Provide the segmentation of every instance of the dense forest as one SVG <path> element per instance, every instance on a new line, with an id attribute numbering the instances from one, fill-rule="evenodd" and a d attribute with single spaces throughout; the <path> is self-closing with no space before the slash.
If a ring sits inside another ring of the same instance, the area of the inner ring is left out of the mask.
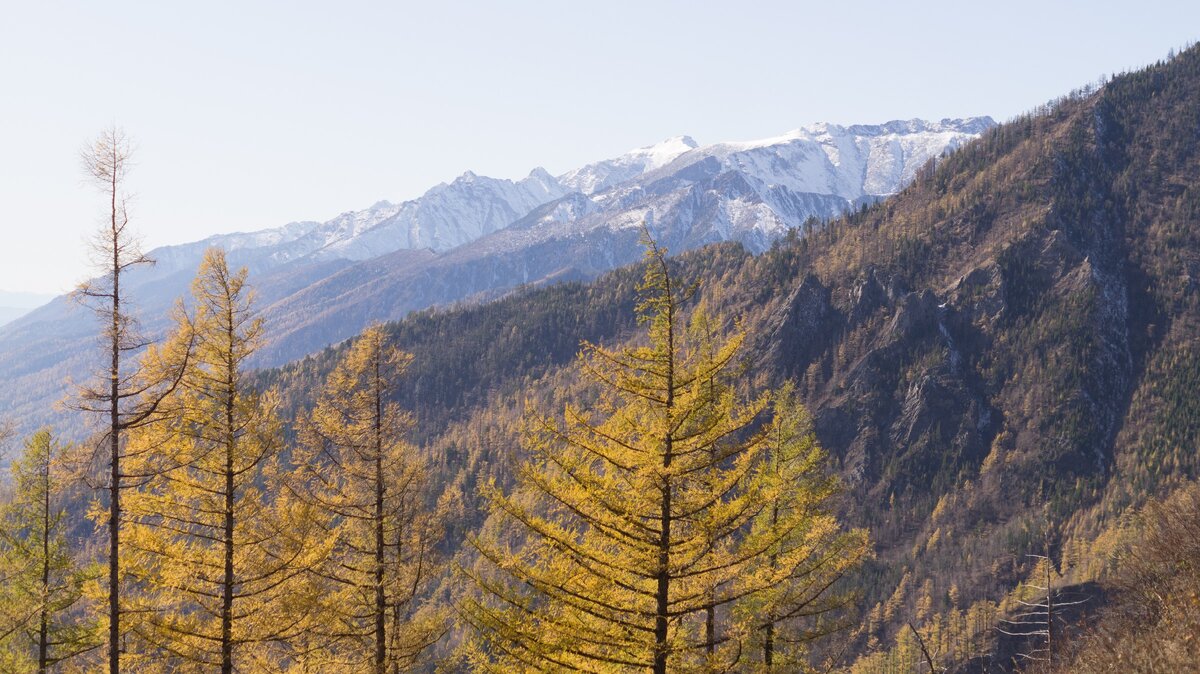
<path id="1" fill-rule="evenodd" d="M 272 327 L 256 319 L 249 278 L 211 250 L 167 337 L 147 347 L 122 302 L 121 273 L 144 262 L 131 237 L 121 203 L 127 145 L 112 133 L 96 144 L 87 167 L 106 196 L 105 267 L 79 294 L 99 315 L 98 377 L 67 403 L 102 428 L 92 442 L 64 444 L 50 428 L 25 439 L 4 508 L 0 553 L 0 629 L 5 671 L 614 671 L 1185 671 L 1197 661 L 1198 419 L 1193 393 L 1200 368 L 1200 191 L 1200 49 L 1193 48 L 1146 69 L 1113 77 L 988 131 L 981 139 L 927 166 L 905 192 L 830 222 L 811 222 L 759 256 L 725 243 L 669 258 L 648 226 L 646 261 L 594 281 L 523 289 L 491 303 L 419 312 L 282 368 L 255 372 L 244 365 Z"/>

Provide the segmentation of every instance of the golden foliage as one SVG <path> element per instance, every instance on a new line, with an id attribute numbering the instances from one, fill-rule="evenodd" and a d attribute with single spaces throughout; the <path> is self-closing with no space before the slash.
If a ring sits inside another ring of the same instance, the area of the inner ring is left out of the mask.
<path id="1" fill-rule="evenodd" d="M 193 286 L 194 314 L 177 311 L 176 335 L 166 344 L 192 343 L 181 384 L 162 403 L 162 420 L 131 433 L 127 479 L 141 482 L 126 498 L 124 563 L 129 621 L 137 637 L 122 667 L 131 671 L 275 671 L 286 642 L 308 628 L 307 598 L 294 581 L 327 551 L 327 546 L 309 545 L 308 517 L 303 517 L 303 505 L 281 490 L 281 428 L 272 396 L 255 394 L 245 383 L 244 365 L 261 340 L 262 324 L 254 318 L 245 270 L 230 274 L 223 252 L 213 248 L 206 255 Z M 152 353 L 149 363 L 170 367 L 181 352 L 168 349 Z"/>
<path id="2" fill-rule="evenodd" d="M 389 344 L 382 328 L 373 325 L 361 335 L 330 374 L 302 428 L 302 440 L 294 458 L 298 468 L 293 489 L 309 505 L 331 544 L 331 555 L 310 574 L 317 589 L 319 618 L 307 638 L 321 647 L 307 649 L 297 660 L 309 667 L 349 671 L 395 672 L 409 667 L 447 630 L 447 611 L 418 603 L 440 571 L 435 548 L 443 536 L 445 503 L 431 508 L 425 501 L 427 475 L 412 446 L 403 439 L 412 422 L 389 398 L 412 357 Z"/>
<path id="3" fill-rule="evenodd" d="M 837 485 L 820 471 L 823 457 L 790 389 L 778 398 L 773 422 L 771 395 L 739 396 L 736 357 L 744 337 L 716 340 L 716 326 L 701 305 L 685 323 L 681 308 L 693 289 L 677 287 L 661 250 L 650 241 L 639 309 L 648 343 L 616 350 L 585 343 L 579 363 L 585 377 L 599 387 L 598 398 L 585 407 L 567 404 L 558 418 L 532 414 L 524 443 L 532 458 L 519 469 L 519 488 L 507 494 L 491 487 L 491 517 L 480 534 L 469 539 L 477 558 L 460 568 L 479 590 L 461 600 L 462 615 L 480 634 L 468 657 L 484 671 L 548 671 L 723 670 L 735 665 L 759 643 L 761 661 L 784 661 L 782 645 L 803 639 L 766 636 L 833 611 L 839 603 L 828 588 L 866 553 L 865 534 L 844 532 L 825 508 Z"/>

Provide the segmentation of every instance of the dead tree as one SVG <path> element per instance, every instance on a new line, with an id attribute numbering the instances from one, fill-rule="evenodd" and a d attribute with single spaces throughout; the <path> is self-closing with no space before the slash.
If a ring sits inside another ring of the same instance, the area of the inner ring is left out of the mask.
<path id="1" fill-rule="evenodd" d="M 1017 600 L 1021 607 L 1021 612 L 1015 614 L 1010 618 L 1001 618 L 997 630 L 1005 635 L 1031 641 L 1033 646 L 1024 651 L 1018 650 L 1013 659 L 1020 663 L 1044 663 L 1048 670 L 1054 666 L 1057 639 L 1055 623 L 1057 611 L 1067 607 L 1085 604 L 1087 599 L 1075 601 L 1056 601 L 1052 580 L 1052 560 L 1046 555 L 1028 554 L 1027 557 L 1045 562 L 1044 585 L 1040 585 L 1030 582 L 1027 586 L 1039 591 L 1039 600 L 1035 602 Z"/>
<path id="2" fill-rule="evenodd" d="M 92 143 L 83 148 L 80 155 L 85 177 L 106 197 L 105 219 L 92 238 L 91 251 L 99 276 L 80 285 L 73 294 L 76 300 L 93 311 L 101 321 L 104 362 L 93 383 L 82 387 L 71 406 L 78 410 L 99 415 L 104 419 L 104 430 L 97 439 L 93 458 L 101 464 L 108 481 L 93 485 L 107 492 L 109 507 L 107 526 L 109 535 L 108 584 L 108 657 L 110 674 L 119 674 L 121 649 L 119 566 L 121 507 L 120 497 L 127 478 L 135 477 L 122 472 L 123 434 L 130 429 L 152 421 L 166 391 L 174 388 L 183 372 L 181 366 L 175 376 L 155 381 L 147 380 L 133 358 L 150 343 L 141 334 L 122 285 L 128 271 L 154 263 L 141 252 L 139 242 L 129 226 L 128 198 L 124 190 L 124 181 L 131 166 L 132 146 L 122 130 L 114 127 L 104 132 Z"/>
<path id="3" fill-rule="evenodd" d="M 937 674 L 946 670 L 943 668 L 938 668 L 935 664 L 935 656 L 929 650 L 923 638 L 911 621 L 907 623 L 910 630 L 916 639 L 917 643 L 930 674 Z"/>

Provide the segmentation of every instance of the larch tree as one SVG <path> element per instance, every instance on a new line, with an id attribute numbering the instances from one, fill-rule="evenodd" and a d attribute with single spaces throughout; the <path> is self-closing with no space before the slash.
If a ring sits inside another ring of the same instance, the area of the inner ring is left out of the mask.
<path id="1" fill-rule="evenodd" d="M 567 405 L 560 418 L 533 418 L 526 443 L 530 458 L 518 472 L 519 487 L 508 495 L 492 488 L 490 516 L 482 533 L 469 539 L 476 559 L 460 566 L 478 589 L 460 599 L 460 613 L 480 636 L 467 655 L 481 670 L 513 672 L 596 671 L 724 671 L 740 666 L 752 634 L 788 617 L 779 586 L 793 582 L 813 560 L 813 549 L 799 531 L 812 522 L 804 508 L 772 507 L 783 502 L 784 474 L 771 442 L 770 395 L 739 395 L 741 334 L 720 342 L 702 305 L 685 321 L 683 303 L 694 293 L 671 275 L 665 252 L 647 236 L 646 270 L 637 311 L 647 332 L 644 345 L 615 350 L 585 343 L 580 363 L 584 378 L 596 388 L 596 400 L 586 408 Z M 738 609 L 755 601 L 772 607 L 776 619 L 750 620 Z M 821 502 L 821 493 L 798 498 Z M 804 481 L 788 488 L 810 489 Z"/>
<path id="2" fill-rule="evenodd" d="M 762 556 L 743 573 L 759 574 L 776 581 L 768 590 L 747 597 L 737 609 L 738 619 L 746 625 L 750 643 L 756 647 L 750 671 L 787 672 L 803 668 L 807 655 L 806 644 L 830 633 L 850 626 L 841 612 L 853 595 L 835 590 L 837 583 L 869 554 L 869 541 L 863 530 L 844 531 L 832 511 L 833 500 L 841 489 L 838 481 L 827 469 L 827 457 L 816 438 L 811 419 L 790 382 L 778 391 L 773 401 L 773 419 L 767 430 L 767 452 L 757 477 L 766 505 L 754 523 L 751 538 L 762 536 L 768 543 Z"/>
<path id="3" fill-rule="evenodd" d="M 82 387 L 72 405 L 76 409 L 102 416 L 104 431 L 98 435 L 94 457 L 104 474 L 98 486 L 107 498 L 105 522 L 108 534 L 108 581 L 107 588 L 108 666 L 110 674 L 120 674 L 121 635 L 120 534 L 122 518 L 121 498 L 127 476 L 123 464 L 126 432 L 145 423 L 154 415 L 161 397 L 178 382 L 179 371 L 165 374 L 162 381 L 147 382 L 134 357 L 149 343 L 142 336 L 122 282 L 132 270 L 153 263 L 141 251 L 138 239 L 131 228 L 125 182 L 131 164 L 132 146 L 123 132 L 115 127 L 104 132 L 80 153 L 85 176 L 106 198 L 105 219 L 93 237 L 90 248 L 99 277 L 79 285 L 73 296 L 97 315 L 102 325 L 101 340 L 104 352 L 104 365 L 97 374 L 95 383 Z"/>
<path id="4" fill-rule="evenodd" d="M 220 248 L 207 251 L 192 286 L 193 310 L 177 312 L 177 331 L 171 342 L 194 343 L 179 386 L 161 403 L 164 418 L 133 433 L 129 444 L 149 467 L 145 472 L 152 477 L 130 493 L 127 568 L 136 591 L 136 631 L 141 641 L 140 669 L 152 672 L 154 665 L 171 672 L 206 671 L 276 671 L 288 641 L 307 629 L 307 598 L 293 582 L 323 549 L 306 545 L 312 536 L 304 523 L 312 520 L 299 504 L 279 493 L 282 435 L 273 397 L 256 393 L 246 380 L 245 364 L 262 340 L 262 324 L 254 315 L 245 269 L 232 273 Z M 147 362 L 173 369 L 172 359 L 152 351 Z"/>
<path id="5" fill-rule="evenodd" d="M 100 645 L 95 623 L 86 612 L 84 586 L 89 580 L 88 571 L 77 564 L 67 538 L 68 523 L 62 495 L 66 481 L 61 462 L 65 447 L 55 440 L 50 430 L 42 429 L 26 440 L 24 453 L 13 465 L 13 494 L 0 513 L 0 669 L 14 674 L 33 672 L 44 674 L 58 665 Z"/>
<path id="6" fill-rule="evenodd" d="M 333 538 L 333 553 L 316 572 L 323 587 L 323 625 L 315 628 L 328 645 L 322 657 L 342 671 L 368 671 L 377 674 L 405 671 L 447 630 L 446 611 L 420 604 L 436 571 L 434 548 L 443 535 L 442 507 L 428 505 L 425 470 L 413 447 L 405 439 L 413 422 L 392 399 L 412 356 L 389 344 L 386 332 L 378 325 L 367 328 L 329 375 L 301 429 L 301 446 L 295 454 L 298 498 L 312 505 Z"/>

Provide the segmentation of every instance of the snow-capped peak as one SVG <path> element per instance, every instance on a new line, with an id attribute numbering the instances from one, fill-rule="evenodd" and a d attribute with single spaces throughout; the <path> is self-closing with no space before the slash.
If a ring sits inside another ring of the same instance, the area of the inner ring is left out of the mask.
<path id="1" fill-rule="evenodd" d="M 801 127 L 781 135 L 749 141 L 719 143 L 698 148 L 664 170 L 671 172 L 706 158 L 714 158 L 722 169 L 737 171 L 764 188 L 784 187 L 794 193 L 833 195 L 852 201 L 866 197 L 878 197 L 896 192 L 911 180 L 917 169 L 927 161 L 974 138 L 996 123 L 988 116 L 932 122 L 917 119 L 892 121 L 880 124 L 843 126 L 829 123 L 819 123 Z"/>
<path id="2" fill-rule="evenodd" d="M 533 169 L 524 180 L 520 182 L 531 185 L 537 185 L 548 192 L 562 191 L 562 186 L 557 179 L 542 167 L 539 166 Z"/>
<path id="3" fill-rule="evenodd" d="M 669 163 L 679 156 L 688 151 L 699 147 L 698 143 L 688 135 L 681 135 L 672 137 L 653 145 L 635 149 L 613 161 L 625 161 L 631 163 L 641 160 L 644 171 L 653 170 Z"/>
<path id="4" fill-rule="evenodd" d="M 590 164 L 560 176 L 559 181 L 566 187 L 587 194 L 592 194 L 666 165 L 688 151 L 698 148 L 698 143 L 689 136 L 682 135 L 669 138 L 659 143 L 634 149 L 618 157 Z"/>

